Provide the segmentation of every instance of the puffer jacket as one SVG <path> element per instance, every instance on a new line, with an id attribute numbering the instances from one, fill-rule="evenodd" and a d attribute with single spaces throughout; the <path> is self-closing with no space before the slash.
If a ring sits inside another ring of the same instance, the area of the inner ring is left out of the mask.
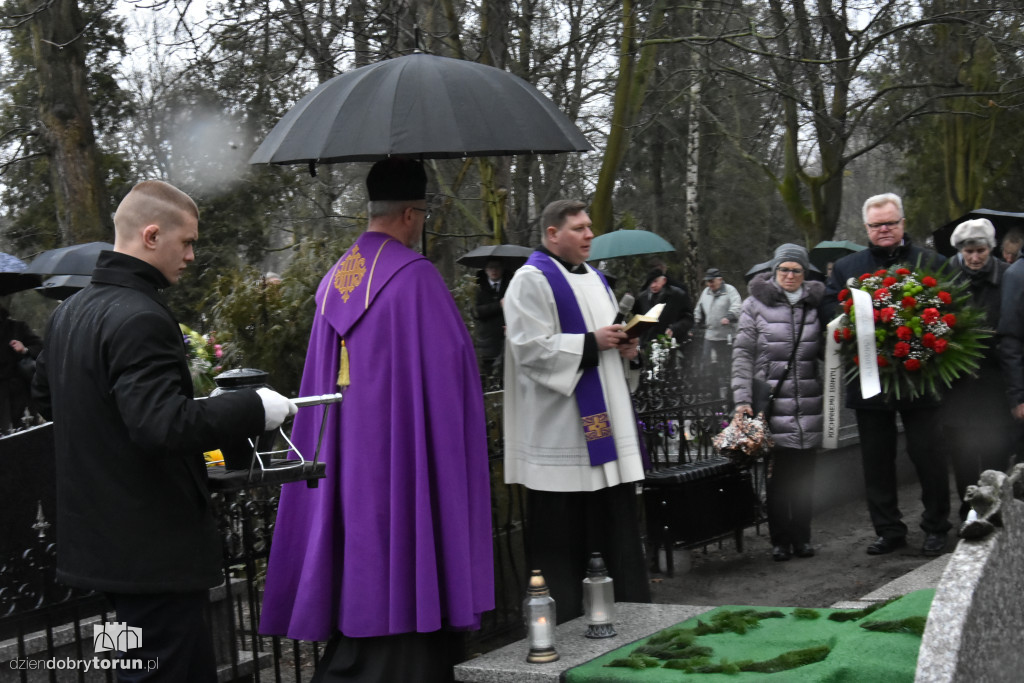
<path id="1" fill-rule="evenodd" d="M 751 296 L 743 302 L 737 334 L 733 347 L 732 388 L 736 403 L 751 403 L 753 377 L 763 378 L 776 387 L 770 426 L 773 439 L 778 447 L 804 449 L 816 447 L 821 444 L 823 428 L 823 395 L 822 382 L 818 372 L 818 359 L 824 342 L 818 309 L 824 294 L 824 283 L 809 281 L 804 283 L 800 299 L 792 306 L 771 273 L 763 273 L 754 277 L 749 286 Z M 781 385 L 776 384 L 783 375 L 803 318 L 804 323 L 794 363 Z"/>

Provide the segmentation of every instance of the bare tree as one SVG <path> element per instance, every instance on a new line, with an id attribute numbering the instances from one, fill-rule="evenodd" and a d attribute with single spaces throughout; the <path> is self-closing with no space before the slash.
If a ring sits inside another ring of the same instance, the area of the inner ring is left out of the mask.
<path id="1" fill-rule="evenodd" d="M 737 80 L 746 86 L 748 95 L 761 100 L 761 133 L 755 137 L 738 137 L 727 112 L 704 109 L 708 120 L 771 179 L 790 214 L 810 244 L 833 236 L 840 213 L 845 168 L 855 159 L 891 139 L 894 131 L 910 120 L 933 112 L 938 101 L 960 95 L 960 85 L 954 81 L 923 82 L 902 77 L 898 68 L 886 73 L 886 78 L 875 77 L 884 71 L 887 46 L 904 36 L 927 27 L 941 25 L 971 25 L 978 33 L 993 30 L 985 22 L 993 10 L 927 7 L 902 0 L 887 0 L 867 6 L 858 3 L 799 0 L 770 0 L 762 10 L 754 4 L 728 2 L 705 7 L 706 12 L 722 13 L 724 30 L 712 36 L 696 35 L 647 41 L 654 44 L 679 43 L 698 50 L 713 42 L 709 65 L 716 78 Z M 1006 92 L 977 93 L 1006 96 Z"/>

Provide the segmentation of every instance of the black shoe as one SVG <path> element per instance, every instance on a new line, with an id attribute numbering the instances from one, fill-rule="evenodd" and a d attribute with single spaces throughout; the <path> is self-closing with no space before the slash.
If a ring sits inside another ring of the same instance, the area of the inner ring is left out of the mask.
<path id="1" fill-rule="evenodd" d="M 899 548 L 906 546 L 906 541 L 905 537 L 901 537 L 887 538 L 880 536 L 872 543 L 868 546 L 866 552 L 870 555 L 876 555 L 887 554 Z"/>
<path id="2" fill-rule="evenodd" d="M 922 548 L 922 554 L 928 556 L 937 556 L 942 554 L 945 550 L 947 539 L 947 535 L 943 534 L 927 533 Z"/>
<path id="3" fill-rule="evenodd" d="M 794 554 L 799 558 L 809 558 L 815 556 L 815 551 L 813 547 L 810 543 L 801 543 L 795 545 L 793 549 Z"/>
<path id="4" fill-rule="evenodd" d="M 772 557 L 774 561 L 788 561 L 790 558 L 790 554 L 789 547 L 784 545 L 775 545 L 772 549 Z"/>

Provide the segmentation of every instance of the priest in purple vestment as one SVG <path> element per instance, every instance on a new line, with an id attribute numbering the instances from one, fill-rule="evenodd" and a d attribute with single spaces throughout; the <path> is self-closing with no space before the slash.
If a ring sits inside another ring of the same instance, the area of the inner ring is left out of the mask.
<path id="1" fill-rule="evenodd" d="M 315 488 L 292 484 L 283 487 L 270 555 L 260 632 L 303 640 L 330 640 L 314 680 L 434 681 L 451 679 L 453 631 L 478 628 L 482 613 L 494 607 L 489 477 L 483 399 L 473 344 L 446 285 L 432 263 L 409 247 L 419 242 L 426 221 L 425 174 L 419 162 L 391 157 L 374 165 L 367 178 L 370 225 L 321 282 L 301 388 L 303 397 L 344 391 L 344 401 L 330 410 L 321 450 L 327 477 Z M 303 409 L 296 418 L 292 439 L 303 453 L 315 451 L 323 411 Z"/>

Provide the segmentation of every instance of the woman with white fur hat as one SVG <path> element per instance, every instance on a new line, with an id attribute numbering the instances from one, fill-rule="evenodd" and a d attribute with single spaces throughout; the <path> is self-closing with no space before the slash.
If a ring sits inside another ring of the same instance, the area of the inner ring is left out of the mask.
<path id="1" fill-rule="evenodd" d="M 985 339 L 986 346 L 976 376 L 964 376 L 954 381 L 944 401 L 943 412 L 945 432 L 959 497 L 962 502 L 967 485 L 977 484 L 981 472 L 987 469 L 1006 471 L 1013 450 L 1012 439 L 1013 425 L 1007 402 L 1006 386 L 998 349 L 998 338 Z M 996 235 L 994 227 L 988 219 L 980 218 L 966 221 L 958 225 L 951 235 L 951 243 L 958 251 L 949 261 L 954 279 L 966 283 L 971 296 L 970 304 L 985 311 L 985 325 L 994 332 L 999 324 L 1002 285 L 1008 264 L 995 257 Z M 961 503 L 960 516 L 963 520 L 969 509 L 967 503 Z"/>

